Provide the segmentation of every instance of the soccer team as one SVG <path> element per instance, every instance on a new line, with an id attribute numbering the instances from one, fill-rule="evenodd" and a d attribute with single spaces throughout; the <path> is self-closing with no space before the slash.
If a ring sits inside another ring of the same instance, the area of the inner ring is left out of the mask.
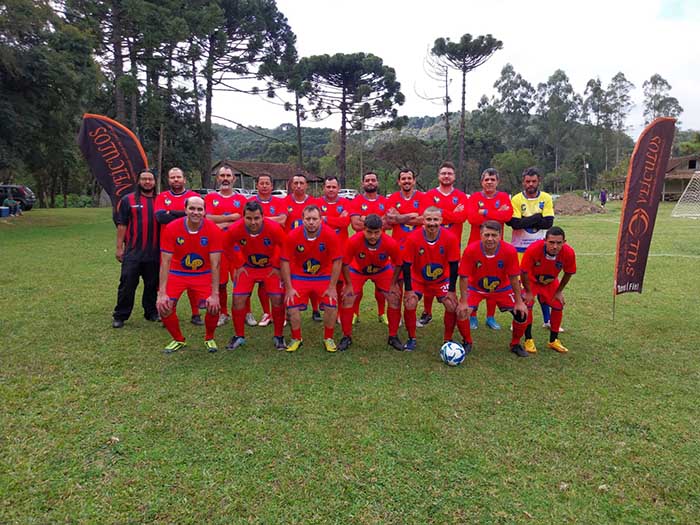
<path id="1" fill-rule="evenodd" d="M 246 326 L 273 324 L 273 346 L 293 353 L 303 346 L 302 313 L 310 302 L 313 319 L 324 324 L 323 346 L 329 352 L 348 350 L 353 343 L 353 324 L 359 321 L 359 306 L 365 282 L 373 281 L 379 320 L 388 325 L 388 345 L 401 352 L 418 349 L 417 327 L 431 323 L 433 299 L 444 305 L 444 341 L 453 340 L 456 327 L 467 354 L 473 349 L 472 331 L 478 327 L 476 312 L 482 300 L 487 304 L 486 326 L 501 329 L 494 317 L 495 308 L 512 313 L 510 351 L 523 358 L 537 351 L 532 332 L 534 298 L 540 302 L 545 323 L 550 331 L 548 347 L 563 354 L 568 351 L 559 339 L 564 301 L 563 291 L 576 270 L 575 254 L 561 228 L 553 226 L 554 212 L 551 196 L 539 189 L 539 173 L 532 167 L 523 172 L 523 191 L 513 196 L 498 191 L 499 173 L 490 167 L 481 174 L 482 190 L 469 196 L 455 188 L 455 168 L 449 161 L 439 166 L 438 186 L 424 193 L 416 190 L 415 174 L 409 169 L 400 170 L 397 181 L 400 190 L 388 197 L 379 194 L 377 174 L 368 171 L 362 178 L 362 193 L 350 200 L 340 198 L 337 177 L 326 178 L 321 198 L 308 195 L 305 175 L 295 175 L 289 182 L 290 193 L 284 199 L 272 196 L 272 177 L 262 173 L 257 180 L 258 194 L 249 199 L 233 190 L 235 175 L 226 164 L 217 173 L 218 191 L 202 197 L 186 189 L 184 174 L 176 167 L 168 173 L 169 190 L 155 196 L 152 173 L 140 173 L 137 192 L 123 198 L 118 209 L 117 257 L 123 266 L 113 326 L 120 329 L 131 312 L 139 276 L 144 278 L 144 311 L 147 320 L 161 320 L 173 339 L 164 349 L 168 354 L 186 347 L 175 306 L 186 290 L 192 309 L 191 323 L 205 325 L 205 346 L 211 353 L 219 350 L 214 338 L 217 326 L 225 326 L 232 318 L 234 333 L 226 348 L 235 350 L 246 343 Z M 250 298 L 256 285 L 263 313 L 259 324 L 251 313 Z M 157 293 L 153 298 L 154 251 L 160 248 Z M 125 261 L 141 259 L 139 251 L 147 252 L 149 265 L 127 265 Z M 468 244 L 462 251 L 461 240 L 465 221 L 471 225 Z M 513 229 L 512 244 L 502 239 L 506 223 Z M 399 338 L 402 305 L 407 341 Z M 343 334 L 337 346 L 334 335 L 338 321 Z M 228 281 L 232 282 L 231 312 L 228 307 Z M 292 335 L 286 342 L 282 331 L 288 323 Z M 425 311 L 418 320 L 417 307 L 422 299 Z M 207 311 L 202 322 L 199 309 Z"/>

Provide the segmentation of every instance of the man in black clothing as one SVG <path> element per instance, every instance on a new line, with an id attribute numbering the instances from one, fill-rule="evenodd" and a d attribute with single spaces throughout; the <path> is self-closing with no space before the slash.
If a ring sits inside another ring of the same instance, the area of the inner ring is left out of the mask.
<path id="1" fill-rule="evenodd" d="M 160 252 L 159 241 L 159 226 L 155 218 L 155 177 L 150 171 L 145 170 L 139 174 L 137 190 L 133 193 L 126 195 L 120 200 L 117 210 L 117 235 L 115 256 L 122 266 L 116 306 L 113 313 L 113 328 L 121 328 L 130 316 L 133 308 L 136 290 L 141 277 L 144 283 L 142 302 L 145 318 L 150 321 L 159 321 L 156 303 L 158 285 Z"/>

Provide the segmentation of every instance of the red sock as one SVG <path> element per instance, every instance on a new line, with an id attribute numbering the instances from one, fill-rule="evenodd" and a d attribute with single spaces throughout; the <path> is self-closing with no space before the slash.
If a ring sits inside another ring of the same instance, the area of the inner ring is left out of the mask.
<path id="1" fill-rule="evenodd" d="M 424 312 L 429 315 L 432 315 L 432 308 L 433 304 L 434 296 L 429 294 L 425 294 L 424 297 Z"/>
<path id="2" fill-rule="evenodd" d="M 453 334 L 456 323 L 456 312 L 449 312 L 445 311 L 444 316 L 444 335 L 443 339 L 447 341 L 452 339 Z"/>
<path id="3" fill-rule="evenodd" d="M 389 336 L 397 336 L 401 317 L 401 312 L 400 308 L 396 308 L 388 307 Z"/>
<path id="4" fill-rule="evenodd" d="M 362 291 L 360 291 L 355 297 L 355 301 L 353 304 L 353 312 L 354 314 L 359 316 L 360 305 L 363 295 Z"/>
<path id="5" fill-rule="evenodd" d="M 272 312 L 274 335 L 277 336 L 282 336 L 283 332 L 285 317 L 285 310 L 284 306 L 280 306 L 276 307 L 272 307 Z"/>
<path id="6" fill-rule="evenodd" d="M 383 316 L 386 312 L 386 298 L 382 292 L 375 288 L 374 296 L 377 303 L 377 310 L 379 316 Z"/>
<path id="7" fill-rule="evenodd" d="M 416 309 L 412 310 L 404 309 L 404 321 L 406 329 L 410 338 L 416 338 L 416 325 L 417 321 L 416 316 Z"/>
<path id="8" fill-rule="evenodd" d="M 552 308 L 551 312 L 550 323 L 550 330 L 558 334 L 561 325 L 563 314 L 563 310 L 557 310 Z"/>
<path id="9" fill-rule="evenodd" d="M 487 317 L 494 317 L 496 309 L 496 302 L 494 301 L 488 300 L 487 299 L 486 304 Z"/>
<path id="10" fill-rule="evenodd" d="M 170 334 L 173 339 L 177 341 L 184 341 L 185 339 L 180 329 L 179 320 L 174 310 L 169 316 L 162 318 L 162 322 Z"/>
<path id="11" fill-rule="evenodd" d="M 471 336 L 469 319 L 465 319 L 463 320 L 457 320 L 457 327 L 462 338 L 462 339 L 468 343 L 474 343 Z"/>
<path id="12" fill-rule="evenodd" d="M 270 302 L 269 297 L 264 287 L 258 284 L 258 297 L 264 313 L 270 315 L 271 311 L 270 306 Z"/>
<path id="13" fill-rule="evenodd" d="M 291 335 L 293 339 L 301 340 L 302 339 L 302 335 L 301 328 L 296 329 L 292 328 L 291 329 Z"/>
<path id="14" fill-rule="evenodd" d="M 353 307 L 345 308 L 347 307 L 341 307 L 340 310 L 341 328 L 342 326 L 343 335 L 350 337 L 352 336 L 352 325 L 353 311 Z"/>
<path id="15" fill-rule="evenodd" d="M 240 336 L 245 336 L 245 309 L 233 309 L 232 314 L 235 335 Z"/>
<path id="16" fill-rule="evenodd" d="M 215 331 L 216 330 L 219 316 L 217 315 L 213 315 L 208 312 L 205 315 L 205 340 L 209 340 L 214 339 Z"/>
<path id="17" fill-rule="evenodd" d="M 191 307 L 192 316 L 198 315 L 200 314 L 198 300 L 197 295 L 194 290 L 188 289 L 187 292 L 188 297 Z"/>
<path id="18" fill-rule="evenodd" d="M 511 346 L 519 343 L 524 333 L 527 326 L 527 321 L 520 323 L 513 321 L 512 326 L 513 330 L 512 333 Z"/>
<path id="19" fill-rule="evenodd" d="M 229 315 L 227 298 L 227 284 L 225 283 L 219 285 L 219 292 L 220 308 L 221 314 L 225 315 Z"/>
<path id="20" fill-rule="evenodd" d="M 334 326 L 330 327 L 324 327 L 324 339 L 332 339 L 334 336 Z"/>

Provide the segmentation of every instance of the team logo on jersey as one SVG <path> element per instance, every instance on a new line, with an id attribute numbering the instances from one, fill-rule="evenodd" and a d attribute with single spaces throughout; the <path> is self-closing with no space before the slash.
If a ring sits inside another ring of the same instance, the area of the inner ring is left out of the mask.
<path id="1" fill-rule="evenodd" d="M 445 252 L 444 246 L 440 246 L 439 248 L 439 252 L 442 256 L 443 254 L 444 256 Z"/>
<path id="2" fill-rule="evenodd" d="M 563 263 L 561 261 L 557 261 L 555 262 L 555 266 L 558 270 L 562 270 L 563 266 Z"/>
<path id="3" fill-rule="evenodd" d="M 482 201 L 478 201 L 478 204 L 479 208 L 483 208 L 484 206 L 484 202 Z"/>
<path id="4" fill-rule="evenodd" d="M 181 266 L 190 270 L 195 271 L 199 269 L 204 266 L 205 262 L 203 258 L 198 254 L 194 253 L 190 253 L 181 259 Z"/>
<path id="5" fill-rule="evenodd" d="M 496 200 L 495 203 L 495 207 L 496 209 L 500 208 L 500 200 Z"/>
<path id="6" fill-rule="evenodd" d="M 288 206 L 287 209 L 288 213 L 291 213 L 293 210 L 292 206 Z"/>
<path id="7" fill-rule="evenodd" d="M 380 261 L 385 261 L 387 258 L 387 254 L 385 253 L 380 253 L 378 258 L 379 258 Z"/>
<path id="8" fill-rule="evenodd" d="M 550 284 L 555 281 L 555 276 L 554 276 L 543 274 L 537 276 L 537 282 L 545 286 Z"/>
<path id="9" fill-rule="evenodd" d="M 400 202 L 396 204 L 396 208 L 399 209 L 400 209 L 402 205 Z"/>
<path id="10" fill-rule="evenodd" d="M 438 196 L 434 196 L 433 199 L 436 204 L 439 203 L 440 200 Z"/>
<path id="11" fill-rule="evenodd" d="M 544 202 L 540 202 L 539 201 L 538 206 L 542 211 L 544 207 Z"/>
<path id="12" fill-rule="evenodd" d="M 424 280 L 429 281 L 434 281 L 439 279 L 444 276 L 444 269 L 441 264 L 435 263 L 429 263 L 423 267 L 422 272 L 422 276 Z"/>
<path id="13" fill-rule="evenodd" d="M 247 243 L 247 239 L 243 238 L 242 237 L 239 241 L 239 243 L 243 246 L 245 246 Z"/>
<path id="14" fill-rule="evenodd" d="M 204 237 L 204 236 L 200 238 L 200 245 L 203 246 L 207 246 L 209 241 L 208 242 L 208 237 Z"/>
<path id="15" fill-rule="evenodd" d="M 303 220 L 301 219 L 297 219 L 292 222 L 292 229 L 298 228 L 299 227 L 303 224 Z"/>
<path id="16" fill-rule="evenodd" d="M 475 264 L 476 269 L 480 269 L 483 265 L 483 263 L 481 261 L 477 260 Z"/>
<path id="17" fill-rule="evenodd" d="M 179 245 L 183 245 L 185 241 L 184 237 L 177 237 L 176 240 L 176 244 Z"/>
<path id="18" fill-rule="evenodd" d="M 366 274 L 375 274 L 382 270 L 382 267 L 370 264 L 363 269 L 363 273 Z"/>
<path id="19" fill-rule="evenodd" d="M 239 208 L 241 207 L 241 202 L 238 200 L 234 200 L 234 207 Z"/>
<path id="20" fill-rule="evenodd" d="M 384 212 L 385 208 L 384 204 L 380 203 L 379 206 L 379 210 Z"/>
<path id="21" fill-rule="evenodd" d="M 266 237 L 264 238 L 263 239 L 263 245 L 267 247 L 269 247 L 271 244 L 272 243 L 270 239 Z"/>
<path id="22" fill-rule="evenodd" d="M 527 208 L 526 204 L 521 204 L 521 213 L 522 213 L 526 212 Z"/>
<path id="23" fill-rule="evenodd" d="M 264 254 L 253 254 L 248 257 L 249 264 L 255 267 L 266 267 L 269 263 L 269 257 Z"/>
<path id="24" fill-rule="evenodd" d="M 322 205 L 321 208 L 321 209 L 323 212 L 327 212 L 328 209 L 326 205 Z"/>
<path id="25" fill-rule="evenodd" d="M 409 232 L 413 231 L 415 227 L 412 225 L 407 224 L 404 224 L 400 225 L 400 227 L 403 231 L 408 232 Z"/>
<path id="26" fill-rule="evenodd" d="M 535 260 L 534 266 L 537 267 L 541 266 L 541 261 L 537 260 L 536 262 Z"/>
<path id="27" fill-rule="evenodd" d="M 452 202 L 455 206 L 458 202 L 458 200 L 457 196 L 455 196 L 452 198 Z"/>
<path id="28" fill-rule="evenodd" d="M 413 202 L 413 207 L 416 209 L 420 208 L 419 207 L 419 202 L 415 200 Z"/>
<path id="29" fill-rule="evenodd" d="M 343 212 L 344 211 L 344 207 L 342 205 L 338 205 L 337 207 L 337 211 L 339 214 Z"/>
<path id="30" fill-rule="evenodd" d="M 304 252 L 305 248 L 303 244 L 298 244 L 296 247 L 296 251 L 300 253 Z"/>
<path id="31" fill-rule="evenodd" d="M 325 243 L 321 242 L 318 247 L 320 252 L 322 252 L 326 250 L 326 246 Z"/>
<path id="32" fill-rule="evenodd" d="M 366 258 L 366 254 L 364 252 L 360 252 L 358 255 L 359 260 L 360 259 L 364 259 Z"/>
<path id="33" fill-rule="evenodd" d="M 214 207 L 218 207 L 220 203 L 221 202 L 217 199 L 214 199 L 213 198 L 212 203 Z"/>
<path id="34" fill-rule="evenodd" d="M 486 276 L 479 280 L 479 285 L 484 291 L 492 293 L 496 291 L 499 287 L 501 283 L 500 279 L 496 277 L 492 276 Z"/>
<path id="35" fill-rule="evenodd" d="M 497 265 L 497 266 L 499 269 L 503 269 L 505 265 L 504 261 L 502 260 L 498 260 Z"/>
<path id="36" fill-rule="evenodd" d="M 420 249 L 419 247 L 418 254 L 421 256 L 425 254 L 425 250 L 422 246 Z"/>
<path id="37" fill-rule="evenodd" d="M 168 198 L 165 198 L 164 202 L 168 207 L 171 203 L 172 205 L 172 200 Z"/>
<path id="38" fill-rule="evenodd" d="M 274 206 L 270 206 L 270 214 L 271 216 L 275 216 L 276 214 L 276 210 Z"/>
<path id="39" fill-rule="evenodd" d="M 368 209 L 368 205 L 365 203 L 364 202 L 361 206 L 362 211 L 366 211 Z"/>
<path id="40" fill-rule="evenodd" d="M 304 273 L 311 275 L 317 274 L 320 270 L 322 264 L 317 260 L 312 258 L 306 260 L 303 265 L 303 269 Z"/>

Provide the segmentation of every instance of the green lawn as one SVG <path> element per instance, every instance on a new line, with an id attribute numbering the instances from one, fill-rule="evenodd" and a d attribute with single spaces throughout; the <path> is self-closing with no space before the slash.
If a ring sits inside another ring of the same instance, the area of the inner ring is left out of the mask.
<path id="1" fill-rule="evenodd" d="M 699 301 L 700 221 L 670 218 L 671 205 L 660 208 L 643 293 L 618 296 L 614 323 L 612 319 L 612 282 L 619 202 L 606 215 L 558 218 L 578 256 L 578 270 L 568 289 L 562 340 L 571 350 L 564 356 L 545 349 L 547 333 L 536 324 L 534 332 L 541 351 L 527 360 L 508 353 L 507 315 L 497 317 L 505 329 L 498 333 L 478 328 L 474 352 L 461 367 L 448 368 L 439 361 L 440 322 L 419 330 L 419 351 L 408 355 L 387 349 L 385 328 L 377 322 L 371 293 L 366 293 L 362 318 L 349 353 L 330 355 L 321 351 L 321 328 L 304 316 L 305 346 L 294 356 L 274 351 L 271 345 L 272 328 L 248 328 L 248 344 L 240 350 L 209 355 L 202 348 L 203 331 L 186 323 L 189 350 L 167 357 L 160 350 L 170 339 L 162 327 L 145 321 L 139 308 L 121 331 L 110 328 L 119 270 L 113 255 L 114 231 L 108 210 L 34 210 L 11 222 L 0 221 L 0 332 L 4 344 L 0 354 L 0 523 L 494 523 L 697 523 L 700 515 Z M 228 326 L 216 335 L 221 348 L 232 334 Z"/>

